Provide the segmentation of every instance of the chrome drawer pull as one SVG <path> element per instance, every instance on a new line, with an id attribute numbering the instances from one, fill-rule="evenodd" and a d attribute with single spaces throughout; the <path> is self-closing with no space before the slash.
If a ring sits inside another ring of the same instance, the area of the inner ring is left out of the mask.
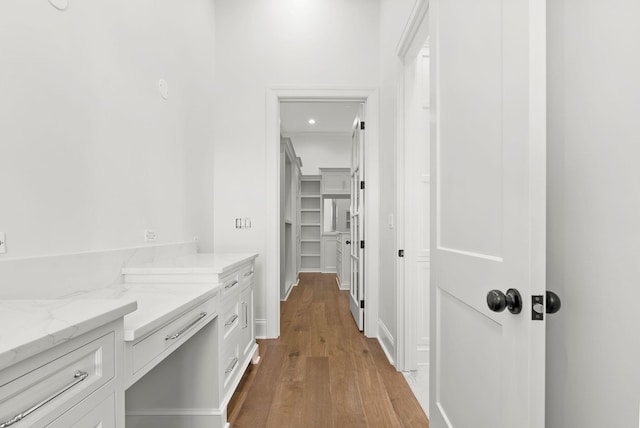
<path id="1" fill-rule="evenodd" d="M 15 423 L 19 422 L 28 416 L 64 393 L 89 377 L 89 373 L 82 371 L 77 371 L 74 375 L 74 381 L 56 393 L 53 394 L 35 405 L 27 410 L 0 424 L 0 428 L 5 428 L 15 424 Z"/>
<path id="2" fill-rule="evenodd" d="M 228 289 L 229 289 L 233 287 L 238 284 L 238 281 L 236 280 L 235 279 L 232 283 L 228 284 L 223 288 Z"/>
<path id="3" fill-rule="evenodd" d="M 245 329 L 248 327 L 248 305 L 246 302 L 242 302 L 243 308 L 243 310 L 244 324 L 242 328 Z"/>
<path id="4" fill-rule="evenodd" d="M 178 332 L 171 335 L 168 335 L 165 337 L 165 341 L 177 339 L 178 338 L 196 324 L 200 321 L 207 316 L 207 312 L 201 312 L 198 317 L 179 331 Z"/>
<path id="5" fill-rule="evenodd" d="M 245 273 L 244 276 L 244 277 L 248 277 L 252 275 L 253 275 L 254 271 L 252 270 L 250 271 Z"/>
<path id="6" fill-rule="evenodd" d="M 235 314 L 225 323 L 225 326 L 229 326 L 233 324 L 236 320 L 237 318 L 238 320 L 238 316 L 239 315 Z"/>
<path id="7" fill-rule="evenodd" d="M 225 370 L 225 374 L 228 374 L 232 372 L 235 368 L 238 362 L 239 361 L 237 357 L 235 357 L 229 367 Z"/>

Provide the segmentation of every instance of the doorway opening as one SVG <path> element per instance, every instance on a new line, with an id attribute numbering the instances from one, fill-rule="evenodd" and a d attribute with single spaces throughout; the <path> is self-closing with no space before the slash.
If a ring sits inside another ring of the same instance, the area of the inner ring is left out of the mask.
<path id="1" fill-rule="evenodd" d="M 282 169 L 287 166 L 286 154 L 281 154 L 281 104 L 308 103 L 314 104 L 329 103 L 353 104 L 366 106 L 366 114 L 367 150 L 362 153 L 362 170 L 364 174 L 359 181 L 367 181 L 367 186 L 372 189 L 378 189 L 377 168 L 367 169 L 367 165 L 378 165 L 378 135 L 377 131 L 378 95 L 376 88 L 281 88 L 267 91 L 267 178 L 265 195 L 268 201 L 267 218 L 267 248 L 265 255 L 268 281 L 264 288 L 266 304 L 266 325 L 257 327 L 263 331 L 262 337 L 275 338 L 279 336 L 280 324 L 279 308 L 281 299 L 288 293 L 290 272 L 302 270 L 304 265 L 320 262 L 324 259 L 323 248 L 330 252 L 333 244 L 333 260 L 337 261 L 335 241 L 323 247 L 321 240 L 325 232 L 316 225 L 324 225 L 323 206 L 330 195 L 344 196 L 339 194 L 345 178 L 340 178 L 341 171 L 331 171 L 328 167 L 325 176 L 332 179 L 307 184 L 300 173 L 300 194 L 305 187 L 310 196 L 317 190 L 319 197 L 316 202 L 311 202 L 311 198 L 305 204 L 317 204 L 300 213 L 299 231 L 293 226 L 294 218 L 290 218 L 292 226 L 286 226 L 286 218 L 287 201 L 280 198 L 280 194 L 287 194 L 281 180 L 293 180 L 295 173 L 287 175 Z M 361 198 L 362 210 L 368 213 L 366 223 L 361 222 L 359 238 L 367 236 L 367 265 L 360 265 L 359 275 L 367 279 L 367 307 L 362 312 L 360 327 L 369 338 L 377 335 L 377 303 L 378 277 L 373 270 L 378 264 L 378 252 L 379 244 L 377 236 L 373 231 L 378 227 L 379 217 L 375 208 L 378 204 L 377 192 L 372 192 L 365 198 Z M 353 230 L 354 213 L 350 201 L 349 218 L 349 228 Z M 300 237 L 300 260 L 292 255 L 299 244 L 296 236 Z M 330 185 L 341 187 L 323 191 L 320 187 L 325 182 Z M 335 211 L 346 219 L 346 212 L 336 204 Z M 283 251 L 282 241 L 288 242 L 292 252 Z M 303 231 L 302 212 L 306 213 L 304 222 L 310 226 Z M 303 263 L 303 243 L 308 256 Z M 293 194 L 289 191 L 289 203 L 294 201 Z M 295 168 L 297 159 L 289 163 Z M 353 180 L 349 174 L 349 189 Z M 336 224 L 341 220 L 336 217 Z M 294 268 L 287 271 L 287 266 Z M 330 201 L 325 203 L 334 206 Z M 293 159 L 299 156 L 289 156 Z"/>
<path id="2" fill-rule="evenodd" d="M 359 243 L 364 241 L 364 190 L 360 185 L 364 169 L 362 163 L 364 149 L 365 103 L 348 101 L 280 101 L 280 128 L 281 134 L 280 153 L 280 215 L 281 221 L 280 240 L 280 298 L 285 300 L 304 271 L 335 275 L 336 287 L 349 291 L 351 311 L 357 326 L 362 331 L 364 327 L 364 250 Z"/>
<path id="3" fill-rule="evenodd" d="M 396 52 L 401 63 L 400 83 L 397 94 L 398 104 L 397 165 L 397 245 L 403 252 L 403 257 L 397 259 L 396 271 L 397 293 L 397 324 L 398 328 L 396 354 L 397 368 L 403 371 L 417 399 L 428 415 L 429 399 L 430 328 L 429 322 L 430 306 L 430 96 L 430 62 L 428 8 L 426 2 L 418 1 Z"/>

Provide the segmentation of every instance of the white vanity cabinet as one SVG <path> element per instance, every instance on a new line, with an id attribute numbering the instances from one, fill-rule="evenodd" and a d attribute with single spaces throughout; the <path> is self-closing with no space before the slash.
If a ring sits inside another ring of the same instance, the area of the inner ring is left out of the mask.
<path id="1" fill-rule="evenodd" d="M 167 320 L 159 323 L 149 333 L 135 334 L 125 331 L 125 367 L 126 377 L 125 386 L 129 387 L 166 358 L 170 354 L 186 342 L 191 337 L 215 318 L 218 314 L 218 292 L 210 295 L 205 295 L 205 300 L 185 310 L 179 311 L 177 315 L 171 317 Z M 145 301 L 141 299 L 141 310 L 145 310 Z M 128 333 L 132 337 L 127 337 Z"/>
<path id="2" fill-rule="evenodd" d="M 178 361 L 182 359 L 188 361 L 194 358 L 194 353 L 198 354 L 198 358 L 207 353 L 213 353 L 208 359 L 210 368 L 216 375 L 210 378 L 202 377 L 191 383 L 195 390 L 201 390 L 199 384 L 206 382 L 217 388 L 217 394 L 199 392 L 193 400 L 198 401 L 205 395 L 216 396 L 215 403 L 210 403 L 206 406 L 190 406 L 211 415 L 219 415 L 222 421 L 226 423 L 226 408 L 248 365 L 259 361 L 258 350 L 255 335 L 254 305 L 255 261 L 257 253 L 249 254 L 195 254 L 178 258 L 173 260 L 154 262 L 146 265 L 130 266 L 123 269 L 124 279 L 129 283 L 200 284 L 218 292 L 217 319 L 199 344 L 192 344 L 191 347 L 199 347 L 199 352 L 190 352 L 187 347 L 181 354 L 177 351 L 171 363 L 173 367 L 182 368 L 188 363 Z M 130 400 L 127 396 L 127 421 L 142 416 L 139 410 L 137 416 L 128 410 L 130 404 L 140 408 L 145 407 L 140 403 L 146 399 L 134 396 L 148 396 L 153 389 L 153 382 L 145 381 L 144 377 L 139 381 L 150 385 L 133 385 L 133 389 L 138 390 Z M 183 425 L 185 416 L 184 411 L 181 415 Z"/>
<path id="3" fill-rule="evenodd" d="M 224 295 L 221 306 L 225 313 L 223 317 L 221 341 L 222 397 L 226 406 L 242 375 L 257 349 L 255 339 L 253 316 L 253 296 L 254 264 L 250 263 L 230 274 L 230 278 L 223 282 Z"/>
<path id="4" fill-rule="evenodd" d="M 0 426 L 65 428 L 78 427 L 124 428 L 124 393 L 123 370 L 123 315 L 135 309 L 135 303 L 122 305 L 117 318 L 106 321 L 99 312 L 92 314 L 88 320 L 76 324 L 72 321 L 55 318 L 54 312 L 65 305 L 60 303 L 39 301 L 32 311 L 45 311 L 51 319 L 41 319 L 43 338 L 35 339 L 30 333 L 31 325 L 26 324 L 20 333 L 25 335 L 25 344 L 12 350 L 0 349 Z M 33 354 L 4 368 L 5 358 L 18 356 L 27 348 L 31 348 Z M 82 325 L 93 324 L 86 333 Z M 52 331 L 61 326 L 66 328 L 57 332 Z"/>

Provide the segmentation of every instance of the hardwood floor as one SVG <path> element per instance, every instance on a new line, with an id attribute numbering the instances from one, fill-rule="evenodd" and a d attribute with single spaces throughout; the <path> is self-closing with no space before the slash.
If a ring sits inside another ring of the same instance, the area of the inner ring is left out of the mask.
<path id="1" fill-rule="evenodd" d="M 412 427 L 428 427 L 428 420 L 403 376 L 391 366 L 376 339 L 368 339 L 357 329 L 349 309 L 348 292 L 338 290 L 333 274 L 302 273 L 299 285 L 293 289 L 287 301 L 281 303 L 281 337 L 275 340 L 259 340 L 261 361 L 257 366 L 250 365 L 228 406 L 228 418 L 233 428 L 284 427 L 307 428 Z"/>

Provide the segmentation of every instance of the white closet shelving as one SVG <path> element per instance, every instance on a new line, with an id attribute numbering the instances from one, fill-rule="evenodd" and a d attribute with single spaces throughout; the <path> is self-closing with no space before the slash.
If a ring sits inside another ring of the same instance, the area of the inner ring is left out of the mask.
<path id="1" fill-rule="evenodd" d="M 301 249 L 300 253 L 301 261 L 300 271 L 305 272 L 315 272 L 320 271 L 321 265 L 321 192 L 320 186 L 321 182 L 320 176 L 316 175 L 301 176 L 300 183 L 300 237 Z"/>

